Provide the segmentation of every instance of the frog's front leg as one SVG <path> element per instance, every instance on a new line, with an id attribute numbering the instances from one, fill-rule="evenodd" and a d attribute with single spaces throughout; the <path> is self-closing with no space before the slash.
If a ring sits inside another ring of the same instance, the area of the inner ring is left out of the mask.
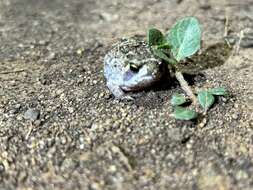
<path id="1" fill-rule="evenodd" d="M 120 87 L 120 86 L 110 81 L 108 81 L 107 84 L 107 86 L 115 97 L 115 98 L 123 100 L 123 99 L 128 100 L 134 100 L 134 98 L 128 95 L 126 95 L 126 94 Z"/>

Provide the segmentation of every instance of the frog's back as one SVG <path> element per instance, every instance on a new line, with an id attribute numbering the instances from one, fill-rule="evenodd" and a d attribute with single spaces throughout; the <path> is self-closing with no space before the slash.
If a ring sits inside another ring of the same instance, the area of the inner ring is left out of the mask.
<path id="1" fill-rule="evenodd" d="M 117 80 L 119 81 L 122 77 L 123 74 L 127 68 L 130 64 L 131 63 L 139 64 L 143 64 L 149 57 L 153 57 L 147 45 L 143 40 L 136 38 L 122 38 L 118 43 L 114 44 L 112 49 L 107 53 L 104 59 L 104 74 L 107 80 Z"/>

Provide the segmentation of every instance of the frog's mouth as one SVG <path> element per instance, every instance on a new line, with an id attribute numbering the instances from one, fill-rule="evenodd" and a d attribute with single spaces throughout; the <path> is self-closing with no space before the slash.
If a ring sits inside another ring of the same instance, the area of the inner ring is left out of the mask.
<path id="1" fill-rule="evenodd" d="M 151 72 L 145 67 L 143 67 L 138 70 L 135 71 L 129 70 L 124 73 L 123 80 L 123 85 L 121 85 L 121 89 L 122 89 L 125 91 L 129 91 L 140 90 L 151 85 L 160 78 L 159 72 L 154 72 L 156 71 Z"/>

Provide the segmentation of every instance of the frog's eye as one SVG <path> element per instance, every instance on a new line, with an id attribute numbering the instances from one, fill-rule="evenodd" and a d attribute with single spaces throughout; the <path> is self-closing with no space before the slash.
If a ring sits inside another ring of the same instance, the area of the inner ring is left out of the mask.
<path id="1" fill-rule="evenodd" d="M 132 64 L 130 64 L 130 70 L 134 72 L 138 72 L 139 70 L 139 66 Z"/>

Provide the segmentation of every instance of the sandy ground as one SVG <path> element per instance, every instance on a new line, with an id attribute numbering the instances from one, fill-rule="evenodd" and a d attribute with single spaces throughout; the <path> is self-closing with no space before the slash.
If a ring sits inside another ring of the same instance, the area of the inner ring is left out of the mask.
<path id="1" fill-rule="evenodd" d="M 253 0 L 208 0 L 146 0 L 140 1 L 128 0 L 0 0 L 0 189 L 48 189 L 127 190 L 206 189 L 245 189 L 253 189 L 253 87 L 252 83 L 253 61 Z M 113 42 L 124 36 L 131 36 L 136 34 L 145 35 L 147 28 L 152 25 L 165 32 L 177 20 L 185 16 L 196 16 L 202 24 L 204 47 L 220 42 L 226 32 L 226 18 L 228 18 L 228 32 L 230 41 L 238 42 L 240 31 L 244 31 L 244 37 L 241 42 L 239 54 L 232 54 L 228 59 L 224 59 L 219 66 L 204 71 L 190 78 L 193 88 L 206 88 L 224 86 L 229 90 L 229 96 L 218 98 L 206 117 L 194 122 L 177 121 L 171 116 L 172 110 L 170 103 L 171 94 L 182 91 L 176 81 L 138 93 L 136 100 L 132 102 L 115 100 L 107 88 L 103 74 L 103 58 Z"/>

